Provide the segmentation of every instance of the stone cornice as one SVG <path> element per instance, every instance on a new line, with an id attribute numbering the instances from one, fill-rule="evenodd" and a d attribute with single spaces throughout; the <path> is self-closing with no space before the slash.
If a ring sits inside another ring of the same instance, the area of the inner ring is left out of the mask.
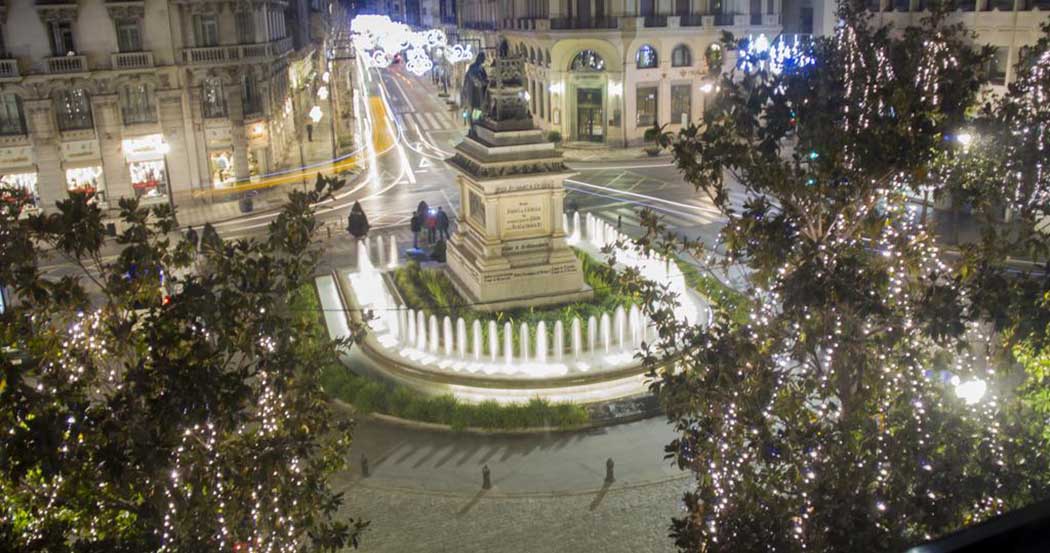
<path id="1" fill-rule="evenodd" d="M 76 19 L 78 8 L 77 3 L 51 4 L 42 4 L 38 3 L 35 7 L 42 21 L 46 23 L 53 22 L 72 21 Z"/>
<path id="2" fill-rule="evenodd" d="M 125 19 L 142 20 L 144 17 L 144 1 L 116 1 L 114 2 L 106 2 L 106 8 L 112 20 Z"/>

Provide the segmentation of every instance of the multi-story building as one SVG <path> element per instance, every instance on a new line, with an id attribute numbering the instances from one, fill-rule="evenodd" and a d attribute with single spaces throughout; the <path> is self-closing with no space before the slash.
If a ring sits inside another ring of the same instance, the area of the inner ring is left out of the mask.
<path id="1" fill-rule="evenodd" d="M 504 39 L 510 49 L 525 56 L 530 108 L 538 126 L 559 132 L 568 142 L 588 142 L 622 147 L 642 143 L 645 131 L 655 125 L 667 125 L 667 130 L 676 130 L 701 116 L 706 94 L 712 90 L 709 66 L 726 62 L 719 43 L 724 29 L 740 37 L 763 34 L 772 39 L 781 32 L 781 0 L 461 0 L 457 6 L 460 42 L 471 41 L 493 52 Z"/>
<path id="2" fill-rule="evenodd" d="M 71 189 L 93 189 L 104 206 L 114 207 L 118 197 L 137 196 L 144 202 L 182 203 L 195 192 L 225 188 L 238 181 L 255 178 L 293 162 L 289 154 L 296 142 L 296 116 L 291 89 L 309 71 L 318 27 L 311 19 L 328 14 L 327 2 L 297 0 L 6 0 L 0 11 L 0 182 L 24 189 L 35 197 L 40 208 L 49 209 Z"/>
<path id="3" fill-rule="evenodd" d="M 961 23 L 976 35 L 974 43 L 991 45 L 996 49 L 988 69 L 992 89 L 1001 92 L 1006 84 L 1014 79 L 1014 69 L 1022 49 L 1034 43 L 1042 35 L 1041 26 L 1050 21 L 1050 0 L 955 0 L 955 12 L 949 16 L 949 23 Z M 833 33 L 837 22 L 835 0 L 784 0 L 784 26 L 786 32 L 809 33 L 816 35 L 828 35 Z M 917 25 L 928 14 L 925 0 L 868 0 L 868 7 L 873 14 L 873 23 L 877 25 L 891 25 L 898 30 L 910 25 Z"/>

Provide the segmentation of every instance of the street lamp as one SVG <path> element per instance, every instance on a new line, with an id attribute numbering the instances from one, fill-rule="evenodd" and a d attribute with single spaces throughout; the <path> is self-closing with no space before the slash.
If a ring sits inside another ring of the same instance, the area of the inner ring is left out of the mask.
<path id="1" fill-rule="evenodd" d="M 308 115 L 315 125 L 323 118 L 323 113 L 320 107 L 315 104 L 308 113 Z"/>
<path id="2" fill-rule="evenodd" d="M 956 395 L 968 405 L 975 405 L 982 399 L 986 392 L 987 388 L 986 382 L 976 378 L 963 382 L 956 375 L 952 380 L 955 390 Z"/>

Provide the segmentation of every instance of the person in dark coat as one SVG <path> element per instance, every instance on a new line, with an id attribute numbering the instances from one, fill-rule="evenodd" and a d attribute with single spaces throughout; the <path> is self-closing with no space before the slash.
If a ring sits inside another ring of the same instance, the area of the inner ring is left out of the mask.
<path id="1" fill-rule="evenodd" d="M 369 228 L 369 224 L 364 211 L 359 202 L 354 202 L 348 218 L 348 232 L 356 238 L 360 239 L 367 235 Z"/>
<path id="2" fill-rule="evenodd" d="M 445 240 L 449 239 L 449 227 L 450 223 L 446 212 L 444 212 L 442 207 L 439 207 L 436 216 L 436 225 L 441 239 Z"/>
<path id="3" fill-rule="evenodd" d="M 425 219 L 429 210 L 428 204 L 424 201 L 420 201 L 417 206 L 416 213 L 419 216 L 421 225 L 425 222 Z"/>
<path id="4" fill-rule="evenodd" d="M 418 249 L 418 240 L 419 234 L 422 229 L 422 219 L 418 212 L 412 215 L 410 223 L 412 235 L 413 235 L 413 249 Z"/>
<path id="5" fill-rule="evenodd" d="M 199 245 L 199 237 L 197 232 L 191 225 L 186 232 L 186 239 L 191 245 L 195 253 Z"/>
<path id="6" fill-rule="evenodd" d="M 437 217 L 435 212 L 432 210 L 428 210 L 425 217 L 425 225 L 427 229 L 428 244 L 433 244 L 436 239 Z"/>

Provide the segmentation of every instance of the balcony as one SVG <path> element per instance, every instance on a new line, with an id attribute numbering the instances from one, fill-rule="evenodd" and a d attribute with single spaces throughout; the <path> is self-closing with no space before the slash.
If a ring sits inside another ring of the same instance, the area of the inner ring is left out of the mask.
<path id="1" fill-rule="evenodd" d="M 187 48 L 182 51 L 184 63 L 194 65 L 212 65 L 248 61 L 261 61 L 279 57 L 291 51 L 293 43 L 291 36 L 279 40 L 263 43 L 222 46 Z"/>
<path id="2" fill-rule="evenodd" d="M 16 59 L 0 59 L 0 79 L 16 79 L 20 78 L 20 74 L 18 64 Z"/>
<path id="3" fill-rule="evenodd" d="M 689 14 L 685 15 L 680 15 L 680 20 L 679 25 L 682 27 L 698 27 L 702 26 L 703 19 L 703 15 L 699 14 Z"/>
<path id="4" fill-rule="evenodd" d="M 472 22 L 464 22 L 462 25 L 463 28 L 467 29 L 487 31 L 492 31 L 496 30 L 496 26 L 494 22 L 486 21 L 474 21 Z"/>
<path id="5" fill-rule="evenodd" d="M 111 62 L 113 69 L 121 70 L 136 69 L 152 68 L 154 64 L 152 52 L 128 52 L 124 53 L 116 53 L 111 55 Z"/>
<path id="6" fill-rule="evenodd" d="M 53 74 L 86 73 L 88 69 L 86 56 L 65 56 L 45 58 L 46 73 Z"/>
<path id="7" fill-rule="evenodd" d="M 617 29 L 619 25 L 619 18 L 615 17 L 594 17 L 590 18 L 554 18 L 550 20 L 550 30 L 569 30 L 592 29 Z"/>

